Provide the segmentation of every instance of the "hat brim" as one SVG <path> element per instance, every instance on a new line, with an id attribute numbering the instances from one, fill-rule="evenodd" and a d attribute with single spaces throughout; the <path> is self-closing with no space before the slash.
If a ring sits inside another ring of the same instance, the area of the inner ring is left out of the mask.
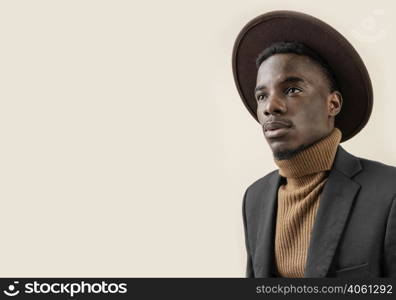
<path id="1" fill-rule="evenodd" d="M 254 95 L 257 73 L 256 60 L 260 52 L 274 42 L 289 41 L 297 41 L 303 43 L 315 51 L 327 62 L 334 73 L 339 89 L 343 97 L 343 104 L 340 112 L 335 119 L 335 126 L 342 131 L 342 142 L 348 140 L 359 132 L 367 123 L 371 115 L 373 100 L 372 84 L 367 70 L 363 61 L 357 52 L 344 36 L 329 25 L 314 17 L 300 12 L 281 10 L 263 14 L 255 18 L 245 25 L 237 37 L 233 48 L 232 63 L 234 78 L 239 93 L 246 107 L 252 116 L 258 121 L 256 112 L 257 104 Z"/>

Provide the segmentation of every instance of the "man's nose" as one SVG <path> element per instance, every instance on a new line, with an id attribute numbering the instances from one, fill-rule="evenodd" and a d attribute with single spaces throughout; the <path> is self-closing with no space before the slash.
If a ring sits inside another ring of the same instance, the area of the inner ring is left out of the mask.
<path id="1" fill-rule="evenodd" d="M 273 96 L 268 96 L 266 103 L 265 101 L 264 114 L 265 116 L 274 115 L 279 115 L 284 114 L 287 110 L 286 104 L 283 99 L 281 99 L 276 95 L 271 95 Z"/>

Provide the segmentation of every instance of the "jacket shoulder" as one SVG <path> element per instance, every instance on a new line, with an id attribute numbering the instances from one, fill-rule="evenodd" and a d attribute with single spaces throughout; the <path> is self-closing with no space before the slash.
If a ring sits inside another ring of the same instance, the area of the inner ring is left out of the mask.
<path id="1" fill-rule="evenodd" d="M 396 178 L 396 167 L 394 166 L 389 165 L 376 161 L 363 158 L 359 158 L 363 168 L 363 173 L 369 173 L 373 175 L 377 175 L 378 176 L 387 178 L 388 177 L 393 179 L 394 181 Z"/>
<path id="2" fill-rule="evenodd" d="M 375 185 L 377 191 L 382 191 L 380 190 L 392 191 L 396 194 L 396 167 L 389 165 L 376 161 L 363 158 L 359 158 L 360 162 L 362 166 L 362 170 L 354 179 L 363 185 L 371 184 Z"/>
<path id="3" fill-rule="evenodd" d="M 279 171 L 277 170 L 275 170 L 258 179 L 248 186 L 247 190 L 246 188 L 246 193 L 253 193 L 258 191 L 260 192 L 271 184 L 270 182 L 275 179 L 279 176 Z"/>
<path id="4" fill-rule="evenodd" d="M 244 197 L 246 202 L 247 210 L 254 210 L 258 208 L 264 195 L 267 195 L 270 190 L 273 186 L 278 184 L 278 180 L 280 179 L 279 172 L 278 170 L 274 170 L 268 174 L 258 179 L 248 186 L 245 192 L 245 196 Z"/>

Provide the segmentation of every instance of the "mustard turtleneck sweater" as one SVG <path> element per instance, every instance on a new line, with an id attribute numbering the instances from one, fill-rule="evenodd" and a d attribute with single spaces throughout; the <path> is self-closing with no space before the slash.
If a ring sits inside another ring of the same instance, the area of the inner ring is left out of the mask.
<path id="1" fill-rule="evenodd" d="M 298 153 L 290 159 L 280 160 L 275 160 L 276 165 L 279 167 L 279 174 L 286 179 L 287 183 L 279 187 L 278 194 L 278 203 L 275 238 L 275 259 L 277 276 L 297 278 L 304 276 L 307 254 L 311 233 L 317 210 L 319 206 L 319 200 L 322 189 L 327 179 L 328 172 L 327 171 L 331 169 L 342 134 L 338 128 L 334 128 L 330 134 L 307 148 Z"/>

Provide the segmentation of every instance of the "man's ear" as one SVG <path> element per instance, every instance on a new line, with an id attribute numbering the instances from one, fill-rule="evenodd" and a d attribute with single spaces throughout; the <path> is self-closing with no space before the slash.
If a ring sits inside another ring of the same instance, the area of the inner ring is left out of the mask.
<path id="1" fill-rule="evenodd" d="M 335 117 L 341 110 L 342 105 L 343 101 L 342 94 L 338 91 L 333 91 L 330 95 L 329 93 L 328 102 L 328 108 L 329 116 L 331 117 Z"/>

